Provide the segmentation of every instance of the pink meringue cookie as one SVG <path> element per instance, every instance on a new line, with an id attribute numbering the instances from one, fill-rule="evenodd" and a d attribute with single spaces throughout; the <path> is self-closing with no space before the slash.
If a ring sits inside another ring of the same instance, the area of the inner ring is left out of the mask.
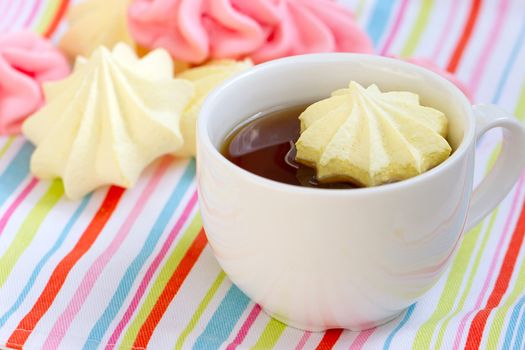
<path id="1" fill-rule="evenodd" d="M 251 57 L 256 63 L 282 57 L 301 54 L 320 52 L 342 52 L 373 53 L 373 47 L 370 39 L 359 27 L 353 18 L 352 12 L 344 6 L 331 0 L 284 0 L 280 1 L 272 1 L 275 5 L 275 12 L 271 35 L 260 49 L 253 53 Z"/>
<path id="2" fill-rule="evenodd" d="M 248 57 L 252 58 L 256 63 L 290 55 L 315 52 L 339 51 L 362 52 L 372 52 L 372 45 L 365 33 L 360 30 L 353 20 L 352 13 L 341 5 L 331 0 L 146 0 L 137 0 L 130 5 L 128 13 L 129 27 L 132 35 L 138 43 L 149 48 L 163 47 L 169 51 L 174 58 L 193 63 L 200 63 L 209 59 L 224 58 L 238 59 Z"/>
<path id="3" fill-rule="evenodd" d="M 128 11 L 128 23 L 132 35 L 138 43 L 149 48 L 156 48 L 161 47 L 167 49 L 174 58 L 193 63 L 200 63 L 211 58 L 237 58 L 248 55 L 263 44 L 267 36 L 265 22 L 269 20 L 264 12 L 253 17 L 242 12 L 234 7 L 234 1 L 226 0 L 138 0 L 131 4 Z M 249 0 L 256 3 L 260 0 Z"/>
<path id="4" fill-rule="evenodd" d="M 35 34 L 30 32 L 16 32 L 0 35 L 0 134 L 12 134 L 19 133 L 23 122 L 29 115 L 37 110 L 44 102 L 41 84 L 45 81 L 59 80 L 69 74 L 69 66 L 67 60 L 51 43 Z"/>
<path id="5" fill-rule="evenodd" d="M 472 93 L 466 85 L 462 82 L 453 74 L 440 67 L 431 60 L 426 58 L 406 58 L 405 61 L 415 64 L 441 75 L 446 78 L 454 84 L 472 101 Z M 393 56 L 391 57 L 398 58 Z"/>

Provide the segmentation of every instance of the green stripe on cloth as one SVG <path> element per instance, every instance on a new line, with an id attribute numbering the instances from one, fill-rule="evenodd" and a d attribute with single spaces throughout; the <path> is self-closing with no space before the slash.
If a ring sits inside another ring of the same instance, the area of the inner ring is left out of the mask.
<path id="1" fill-rule="evenodd" d="M 252 350 L 259 350 L 272 349 L 275 345 L 279 339 L 281 335 L 287 327 L 286 325 L 272 318 L 268 323 L 254 346 L 253 345 Z"/>
<path id="2" fill-rule="evenodd" d="M 401 52 L 401 57 L 407 57 L 412 56 L 416 49 L 428 23 L 430 14 L 432 9 L 434 5 L 434 0 L 421 0 L 420 3 L 420 7 L 416 22 L 414 24 L 411 30 L 411 33 L 408 38 Z"/>
<path id="3" fill-rule="evenodd" d="M 0 150 L 0 159 L 2 158 L 9 149 L 13 143 L 15 139 L 14 137 L 9 137 L 6 142 Z"/>
<path id="4" fill-rule="evenodd" d="M 222 269 L 214 281 L 204 297 L 201 301 L 197 309 L 184 330 L 181 334 L 175 346 L 176 350 L 182 349 L 185 341 L 188 336 L 193 330 L 197 324 L 208 305 L 213 298 L 226 276 Z"/>
<path id="5" fill-rule="evenodd" d="M 54 180 L 47 191 L 36 204 L 26 217 L 14 238 L 12 243 L 4 254 L 0 259 L 0 287 L 3 286 L 12 270 L 25 250 L 29 247 L 42 223 L 64 194 L 63 186 L 61 181 Z"/>
<path id="6" fill-rule="evenodd" d="M 142 305 L 126 332 L 121 343 L 120 349 L 127 349 L 133 344 L 138 333 L 154 306 L 168 281 L 187 251 L 202 227 L 202 223 L 200 214 L 196 214 L 177 244 L 169 257 L 166 261 L 159 274 L 152 286 Z"/>
<path id="7" fill-rule="evenodd" d="M 422 349 L 426 350 L 430 348 L 432 338 L 436 327 L 439 321 L 452 310 L 464 280 L 468 277 L 466 273 L 475 248 L 483 227 L 483 221 L 464 236 L 463 240 L 456 257 L 453 262 L 445 286 L 441 295 L 437 306 L 434 312 L 430 317 L 419 329 L 414 340 L 413 349 Z"/>
<path id="8" fill-rule="evenodd" d="M 438 349 L 442 347 L 443 339 L 446 330 L 448 325 L 452 318 L 459 314 L 464 308 L 466 302 L 470 294 L 474 279 L 477 273 L 489 239 L 496 219 L 498 215 L 499 209 L 496 209 L 492 214 L 482 239 L 482 241 L 475 257 L 473 266 L 469 274 L 466 284 L 459 302 L 455 308 L 454 312 L 449 314 L 443 322 L 439 330 L 438 337 L 434 346 L 434 347 Z"/>
<path id="9" fill-rule="evenodd" d="M 47 5 L 43 13 L 42 12 L 42 16 L 36 25 L 37 26 L 33 29 L 37 32 L 41 34 L 45 33 L 50 25 L 54 15 L 58 8 L 60 3 L 60 0 L 48 0 L 50 1 L 46 1 Z"/>
<path id="10" fill-rule="evenodd" d="M 521 121 L 525 121 L 525 83 L 522 88 L 522 89 L 515 112 L 515 116 Z"/>

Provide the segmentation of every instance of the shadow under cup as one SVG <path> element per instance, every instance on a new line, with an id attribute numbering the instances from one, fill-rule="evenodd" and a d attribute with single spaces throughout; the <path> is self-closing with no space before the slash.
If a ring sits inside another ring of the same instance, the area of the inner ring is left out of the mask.
<path id="1" fill-rule="evenodd" d="M 212 94 L 201 111 L 198 128 L 198 169 L 199 195 L 203 222 L 209 242 L 220 265 L 239 288 L 273 317 L 298 328 L 317 331 L 333 328 L 366 329 L 390 320 L 414 302 L 435 283 L 446 268 L 461 236 L 472 188 L 474 149 L 474 121 L 469 101 L 453 84 L 432 72 L 411 64 L 388 58 L 356 54 L 320 54 L 288 58 L 263 64 L 229 81 Z M 281 106 L 299 105 L 328 97 L 332 91 L 348 86 L 351 79 L 365 86 L 376 84 L 383 91 L 409 91 L 419 94 L 421 104 L 443 111 L 449 120 L 449 142 L 454 150 L 452 156 L 439 166 L 415 178 L 374 188 L 331 190 L 293 186 L 258 177 L 230 163 L 219 151 L 227 135 L 247 118 L 257 113 Z"/>

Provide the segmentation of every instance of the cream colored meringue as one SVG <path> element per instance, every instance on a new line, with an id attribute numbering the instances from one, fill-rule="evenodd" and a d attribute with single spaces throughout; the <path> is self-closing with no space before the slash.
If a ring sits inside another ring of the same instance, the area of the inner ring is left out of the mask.
<path id="1" fill-rule="evenodd" d="M 129 46 L 120 43 L 111 51 L 103 47 L 98 48 L 89 59 L 78 58 L 73 74 L 64 80 L 44 86 L 47 105 L 28 119 L 23 126 L 23 133 L 37 146 L 31 158 L 31 171 L 37 177 L 47 179 L 58 177 L 63 179 L 66 195 L 71 198 L 78 198 L 101 186 L 112 184 L 127 188 L 133 186 L 143 169 L 157 157 L 173 152 L 182 146 L 183 141 L 179 126 L 181 114 L 195 92 L 191 82 L 173 78 L 172 62 L 168 53 L 162 49 L 153 51 L 142 59 L 138 58 Z"/>
<path id="2" fill-rule="evenodd" d="M 62 50 L 72 57 L 79 55 L 87 56 L 91 55 L 94 50 L 100 46 L 112 47 L 121 41 L 133 46 L 134 44 L 128 29 L 127 18 L 127 12 L 128 6 L 131 0 L 88 0 L 81 3 L 73 5 L 68 11 L 67 16 L 68 28 L 61 40 L 59 45 Z"/>
<path id="3" fill-rule="evenodd" d="M 445 138 L 447 134 L 448 122 L 444 114 L 438 110 L 420 105 L 418 95 L 410 92 L 381 92 L 377 86 L 372 85 L 366 89 L 355 82 L 351 82 L 348 88 L 335 91 L 332 96 L 308 107 L 301 115 L 301 135 L 296 144 L 297 150 L 297 161 L 315 168 L 319 182 L 349 181 L 362 186 L 374 186 L 406 179 L 422 173 L 436 166 L 449 157 L 452 149 Z"/>
<path id="4" fill-rule="evenodd" d="M 230 60 L 216 60 L 206 65 L 186 70 L 176 77 L 190 81 L 194 84 L 196 93 L 185 110 L 182 117 L 180 126 L 184 141 L 184 145 L 174 154 L 178 156 L 195 156 L 196 121 L 202 104 L 211 91 L 221 83 L 234 75 L 250 68 L 253 63 L 249 60 L 240 61 Z"/>

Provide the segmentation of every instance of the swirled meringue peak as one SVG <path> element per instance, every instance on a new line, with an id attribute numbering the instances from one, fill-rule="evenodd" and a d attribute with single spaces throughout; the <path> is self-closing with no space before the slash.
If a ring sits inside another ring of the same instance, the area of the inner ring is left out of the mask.
<path id="1" fill-rule="evenodd" d="M 354 19 L 353 13 L 346 7 L 332 0 L 282 0 L 278 1 L 270 1 L 273 5 L 274 17 L 271 23 L 270 35 L 266 39 L 263 46 L 249 56 L 257 63 L 288 56 L 303 54 L 325 52 L 343 52 L 370 53 L 374 52 L 372 44 L 366 33 L 362 31 Z"/>
<path id="2" fill-rule="evenodd" d="M 44 102 L 44 98 L 41 87 L 43 82 L 61 79 L 68 75 L 70 70 L 67 60 L 50 42 L 33 33 L 24 31 L 4 34 L 0 34 L 0 134 L 14 134 L 19 133 L 23 122 L 28 116 L 42 106 Z"/>
<path id="3" fill-rule="evenodd" d="M 67 15 L 68 28 L 61 40 L 59 45 L 66 53 L 72 57 L 76 57 L 77 55 L 88 56 L 97 48 L 100 46 L 112 47 L 120 42 L 125 42 L 133 47 L 134 43 L 129 32 L 127 24 L 127 9 L 131 0 L 88 0 L 81 3 L 75 4 L 68 10 Z"/>
<path id="4" fill-rule="evenodd" d="M 233 59 L 250 58 L 256 63 L 286 56 L 306 53 L 340 51 L 372 53 L 373 49 L 370 40 L 354 21 L 352 13 L 343 6 L 331 0 L 153 0 L 136 0 L 130 5 L 128 13 L 131 34 L 138 43 L 149 48 L 162 47 L 168 50 L 175 59 L 195 63 L 199 63 L 212 59 L 229 58 Z"/>
<path id="5" fill-rule="evenodd" d="M 176 77 L 190 81 L 194 84 L 196 93 L 183 113 L 181 121 L 181 130 L 185 144 L 174 154 L 178 156 L 195 156 L 196 150 L 195 140 L 196 138 L 196 126 L 198 114 L 203 103 L 206 98 L 212 90 L 227 79 L 234 75 L 250 68 L 252 64 L 250 60 L 239 61 L 231 60 L 217 60 L 202 66 L 186 70 Z"/>
<path id="6" fill-rule="evenodd" d="M 335 91 L 332 96 L 308 107 L 301 115 L 301 135 L 296 144 L 297 152 L 296 161 L 317 169 L 317 179 L 321 182 L 334 182 L 345 181 L 367 187 L 408 179 L 424 172 L 438 165 L 449 157 L 452 149 L 446 140 L 448 124 L 446 116 L 438 110 L 419 105 L 419 95 L 409 92 L 381 92 L 375 84 L 365 88 L 355 82 L 351 82 L 348 88 Z"/>
<path id="7" fill-rule="evenodd" d="M 156 50 L 139 60 L 130 47 L 121 43 L 111 51 L 103 47 L 98 48 L 89 59 L 78 58 L 74 72 L 65 80 L 44 86 L 47 105 L 28 119 L 23 126 L 23 133 L 37 146 L 31 158 L 31 171 L 37 177 L 46 179 L 58 177 L 62 178 L 66 195 L 71 198 L 78 198 L 101 186 L 112 184 L 127 188 L 133 186 L 143 169 L 157 157 L 176 151 L 183 143 L 179 125 L 182 112 L 194 94 L 192 83 L 178 79 L 173 79 L 172 60 L 165 50 Z"/>

